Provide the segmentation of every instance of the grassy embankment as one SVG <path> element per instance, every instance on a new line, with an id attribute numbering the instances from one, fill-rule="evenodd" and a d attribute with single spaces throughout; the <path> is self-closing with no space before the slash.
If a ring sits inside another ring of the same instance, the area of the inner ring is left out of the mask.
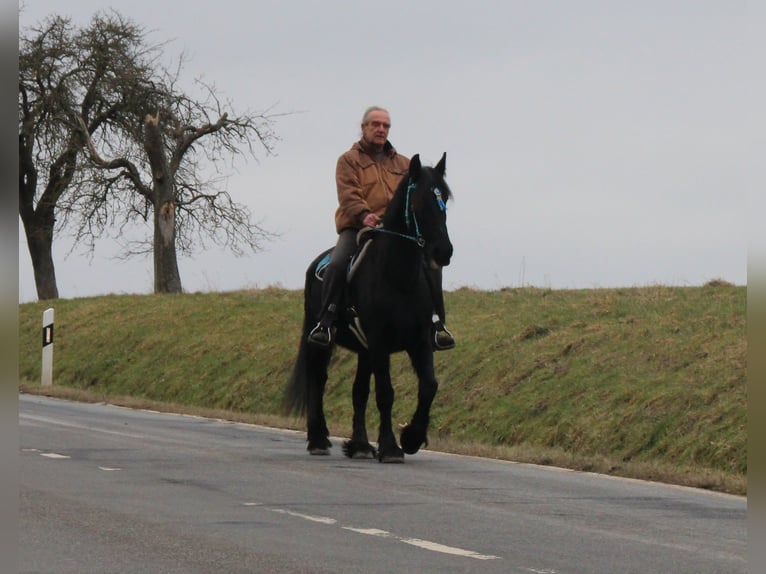
<path id="1" fill-rule="evenodd" d="M 429 448 L 676 483 L 742 494 L 747 490 L 746 375 L 746 288 L 716 282 L 700 287 L 653 287 L 566 291 L 526 288 L 485 291 L 462 289 L 446 294 L 450 326 L 459 340 L 457 349 L 436 355 L 437 376 L 441 383 L 432 413 Z M 266 289 L 240 292 L 162 296 L 110 296 L 25 304 L 19 307 L 19 368 L 22 391 L 183 412 L 296 429 L 303 429 L 303 421 L 281 415 L 279 402 L 296 352 L 302 318 L 302 291 Z M 351 406 L 350 385 L 356 360 L 341 349 L 334 358 L 326 396 L 326 411 L 331 434 L 350 435 Z M 414 408 L 416 384 L 406 357 L 398 354 L 391 363 L 396 389 L 395 422 L 407 422 Z M 52 305 L 55 309 L 54 387 L 40 388 L 40 339 L 42 311 Z M 373 406 L 369 414 L 371 437 L 376 435 L 377 413 Z"/>

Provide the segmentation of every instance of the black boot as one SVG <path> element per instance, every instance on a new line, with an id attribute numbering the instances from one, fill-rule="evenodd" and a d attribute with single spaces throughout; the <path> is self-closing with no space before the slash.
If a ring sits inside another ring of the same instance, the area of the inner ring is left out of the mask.
<path id="1" fill-rule="evenodd" d="M 336 313 L 336 305 L 333 303 L 328 306 L 328 308 L 318 323 L 309 333 L 308 338 L 309 343 L 322 348 L 328 348 L 332 344 L 334 332 L 333 325 Z"/>
<path id="2" fill-rule="evenodd" d="M 434 349 L 438 351 L 443 350 L 448 350 L 453 348 L 457 345 L 453 335 L 444 325 L 442 321 L 435 314 L 433 323 L 434 329 L 434 336 L 433 343 Z"/>

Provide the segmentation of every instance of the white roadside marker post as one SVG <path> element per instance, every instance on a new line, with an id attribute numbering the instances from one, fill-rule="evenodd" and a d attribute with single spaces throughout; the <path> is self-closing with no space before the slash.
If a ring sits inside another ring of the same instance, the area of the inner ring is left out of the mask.
<path id="1" fill-rule="evenodd" d="M 44 311 L 43 318 L 42 343 L 42 386 L 52 386 L 53 343 L 54 325 L 54 309 L 50 308 Z"/>

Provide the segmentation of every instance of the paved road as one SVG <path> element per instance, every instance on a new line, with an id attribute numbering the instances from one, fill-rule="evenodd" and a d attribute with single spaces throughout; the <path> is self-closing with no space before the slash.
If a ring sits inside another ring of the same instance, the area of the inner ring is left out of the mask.
<path id="1" fill-rule="evenodd" d="M 20 479 L 19 561 L 21 572 L 70 573 L 343 573 L 438 572 L 570 574 L 661 573 L 746 573 L 746 498 L 535 466 L 424 452 L 407 458 L 405 465 L 382 465 L 374 461 L 349 461 L 342 456 L 337 441 L 331 457 L 311 457 L 306 453 L 303 434 L 241 424 L 21 395 L 19 399 Z"/>

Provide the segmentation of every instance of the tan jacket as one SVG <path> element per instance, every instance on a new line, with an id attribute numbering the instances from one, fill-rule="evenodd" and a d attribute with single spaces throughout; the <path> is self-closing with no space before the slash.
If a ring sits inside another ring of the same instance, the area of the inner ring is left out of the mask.
<path id="1" fill-rule="evenodd" d="M 362 229 L 364 217 L 371 212 L 382 216 L 401 179 L 407 172 L 409 165 L 409 159 L 397 153 L 390 142 L 386 142 L 384 149 L 384 157 L 377 162 L 366 150 L 363 143 L 360 141 L 353 144 L 350 150 L 339 157 L 336 168 L 336 181 L 339 206 L 336 211 L 335 217 L 336 229 L 338 233 L 347 228 Z"/>

